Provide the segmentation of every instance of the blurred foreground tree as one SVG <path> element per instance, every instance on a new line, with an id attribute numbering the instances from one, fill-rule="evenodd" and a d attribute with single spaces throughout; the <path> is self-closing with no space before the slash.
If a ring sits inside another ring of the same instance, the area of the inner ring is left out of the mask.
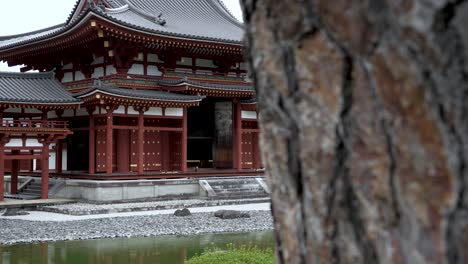
<path id="1" fill-rule="evenodd" d="M 260 106 L 263 152 L 272 193 L 278 263 L 468 263 L 468 1 L 424 0 L 242 0 L 246 26 L 246 54 L 251 66 Z"/>

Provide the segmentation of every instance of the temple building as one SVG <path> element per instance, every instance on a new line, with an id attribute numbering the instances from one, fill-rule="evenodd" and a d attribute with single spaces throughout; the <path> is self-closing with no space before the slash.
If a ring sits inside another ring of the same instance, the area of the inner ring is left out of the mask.
<path id="1" fill-rule="evenodd" d="M 258 142 L 257 110 L 253 85 L 247 80 L 242 47 L 243 25 L 232 16 L 220 0 L 78 0 L 67 20 L 63 24 L 24 34 L 0 37 L 0 59 L 10 66 L 23 65 L 20 73 L 0 73 L 0 201 L 4 196 L 4 180 L 6 174 L 11 175 L 10 194 L 16 194 L 18 187 L 18 174 L 42 177 L 41 198 L 48 198 L 49 177 L 100 180 L 176 178 L 181 177 L 258 175 L 263 168 L 259 153 Z"/>

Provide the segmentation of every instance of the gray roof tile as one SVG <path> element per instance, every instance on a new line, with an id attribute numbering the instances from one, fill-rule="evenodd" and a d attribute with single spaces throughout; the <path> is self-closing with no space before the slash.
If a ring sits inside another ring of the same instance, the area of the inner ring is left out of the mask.
<path id="1" fill-rule="evenodd" d="M 7 103 L 18 103 L 41 104 L 52 104 L 56 105 L 65 104 L 79 104 L 82 102 L 76 99 L 67 91 L 63 85 L 54 78 L 54 74 L 52 72 L 40 73 L 22 73 L 0 72 L 0 102 Z"/>
<path id="2" fill-rule="evenodd" d="M 229 13 L 220 0 L 131 0 L 109 0 L 108 3 L 112 8 L 101 9 L 100 7 L 94 5 L 90 5 L 77 16 L 72 14 L 78 12 L 79 0 L 75 5 L 74 10 L 65 23 L 41 30 L 24 34 L 0 37 L 0 49 L 4 49 L 19 45 L 52 37 L 66 31 L 77 23 L 90 12 L 94 13 L 95 15 L 104 17 L 121 25 L 130 27 L 150 33 L 171 36 L 193 39 L 197 39 L 237 44 L 241 46 L 241 42 L 243 35 L 243 25 L 238 21 Z M 155 20 L 160 13 L 166 22 L 163 26 Z"/>
<path id="3" fill-rule="evenodd" d="M 224 84 L 210 83 L 194 81 L 187 79 L 160 79 L 159 81 L 158 79 L 158 84 L 164 86 L 181 86 L 186 85 L 198 87 L 208 89 L 221 90 L 244 91 L 249 91 L 254 92 L 254 90 L 253 86 L 249 84 L 243 85 L 237 84 L 239 85 L 233 84 Z"/>
<path id="4" fill-rule="evenodd" d="M 201 101 L 205 97 L 201 96 L 178 94 L 167 92 L 150 90 L 136 89 L 135 90 L 131 89 L 120 88 L 114 85 L 104 84 L 98 82 L 93 87 L 83 91 L 73 94 L 77 98 L 82 98 L 97 91 L 98 91 L 112 95 L 144 100 L 168 101 L 183 102 L 197 102 Z"/>

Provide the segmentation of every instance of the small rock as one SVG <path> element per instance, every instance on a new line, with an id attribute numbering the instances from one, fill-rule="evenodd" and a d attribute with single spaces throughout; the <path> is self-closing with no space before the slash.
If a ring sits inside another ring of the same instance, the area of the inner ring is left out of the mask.
<path id="1" fill-rule="evenodd" d="M 179 209 L 174 212 L 174 215 L 177 216 L 189 216 L 191 215 L 191 211 L 190 213 L 189 209 L 185 208 L 183 209 Z"/>
<path id="2" fill-rule="evenodd" d="M 228 219 L 245 218 L 250 218 L 250 214 L 247 214 L 249 213 L 233 210 L 219 210 L 214 213 L 214 216 L 223 219 Z"/>
<path id="3" fill-rule="evenodd" d="M 29 215 L 29 213 L 24 211 L 19 208 L 7 208 L 5 212 L 4 212 L 2 216 L 16 216 L 25 215 Z"/>

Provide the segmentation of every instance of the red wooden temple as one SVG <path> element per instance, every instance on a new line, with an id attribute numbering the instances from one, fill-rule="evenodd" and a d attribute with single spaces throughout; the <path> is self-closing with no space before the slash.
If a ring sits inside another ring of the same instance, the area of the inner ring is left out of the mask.
<path id="1" fill-rule="evenodd" d="M 21 73 L 0 73 L 0 200 L 3 199 L 4 174 L 11 173 L 12 193 L 16 191 L 18 170 L 42 176 L 42 198 L 47 198 L 49 170 L 56 177 L 99 179 L 137 179 L 161 177 L 194 177 L 198 175 L 245 175 L 262 169 L 258 146 L 257 108 L 252 84 L 246 80 L 246 69 L 243 61 L 242 26 L 227 10 L 219 0 L 78 0 L 67 21 L 62 24 L 37 31 L 19 35 L 0 37 L 0 60 L 5 61 L 11 66 L 22 64 Z M 40 73 L 26 73 L 33 69 Z"/>

